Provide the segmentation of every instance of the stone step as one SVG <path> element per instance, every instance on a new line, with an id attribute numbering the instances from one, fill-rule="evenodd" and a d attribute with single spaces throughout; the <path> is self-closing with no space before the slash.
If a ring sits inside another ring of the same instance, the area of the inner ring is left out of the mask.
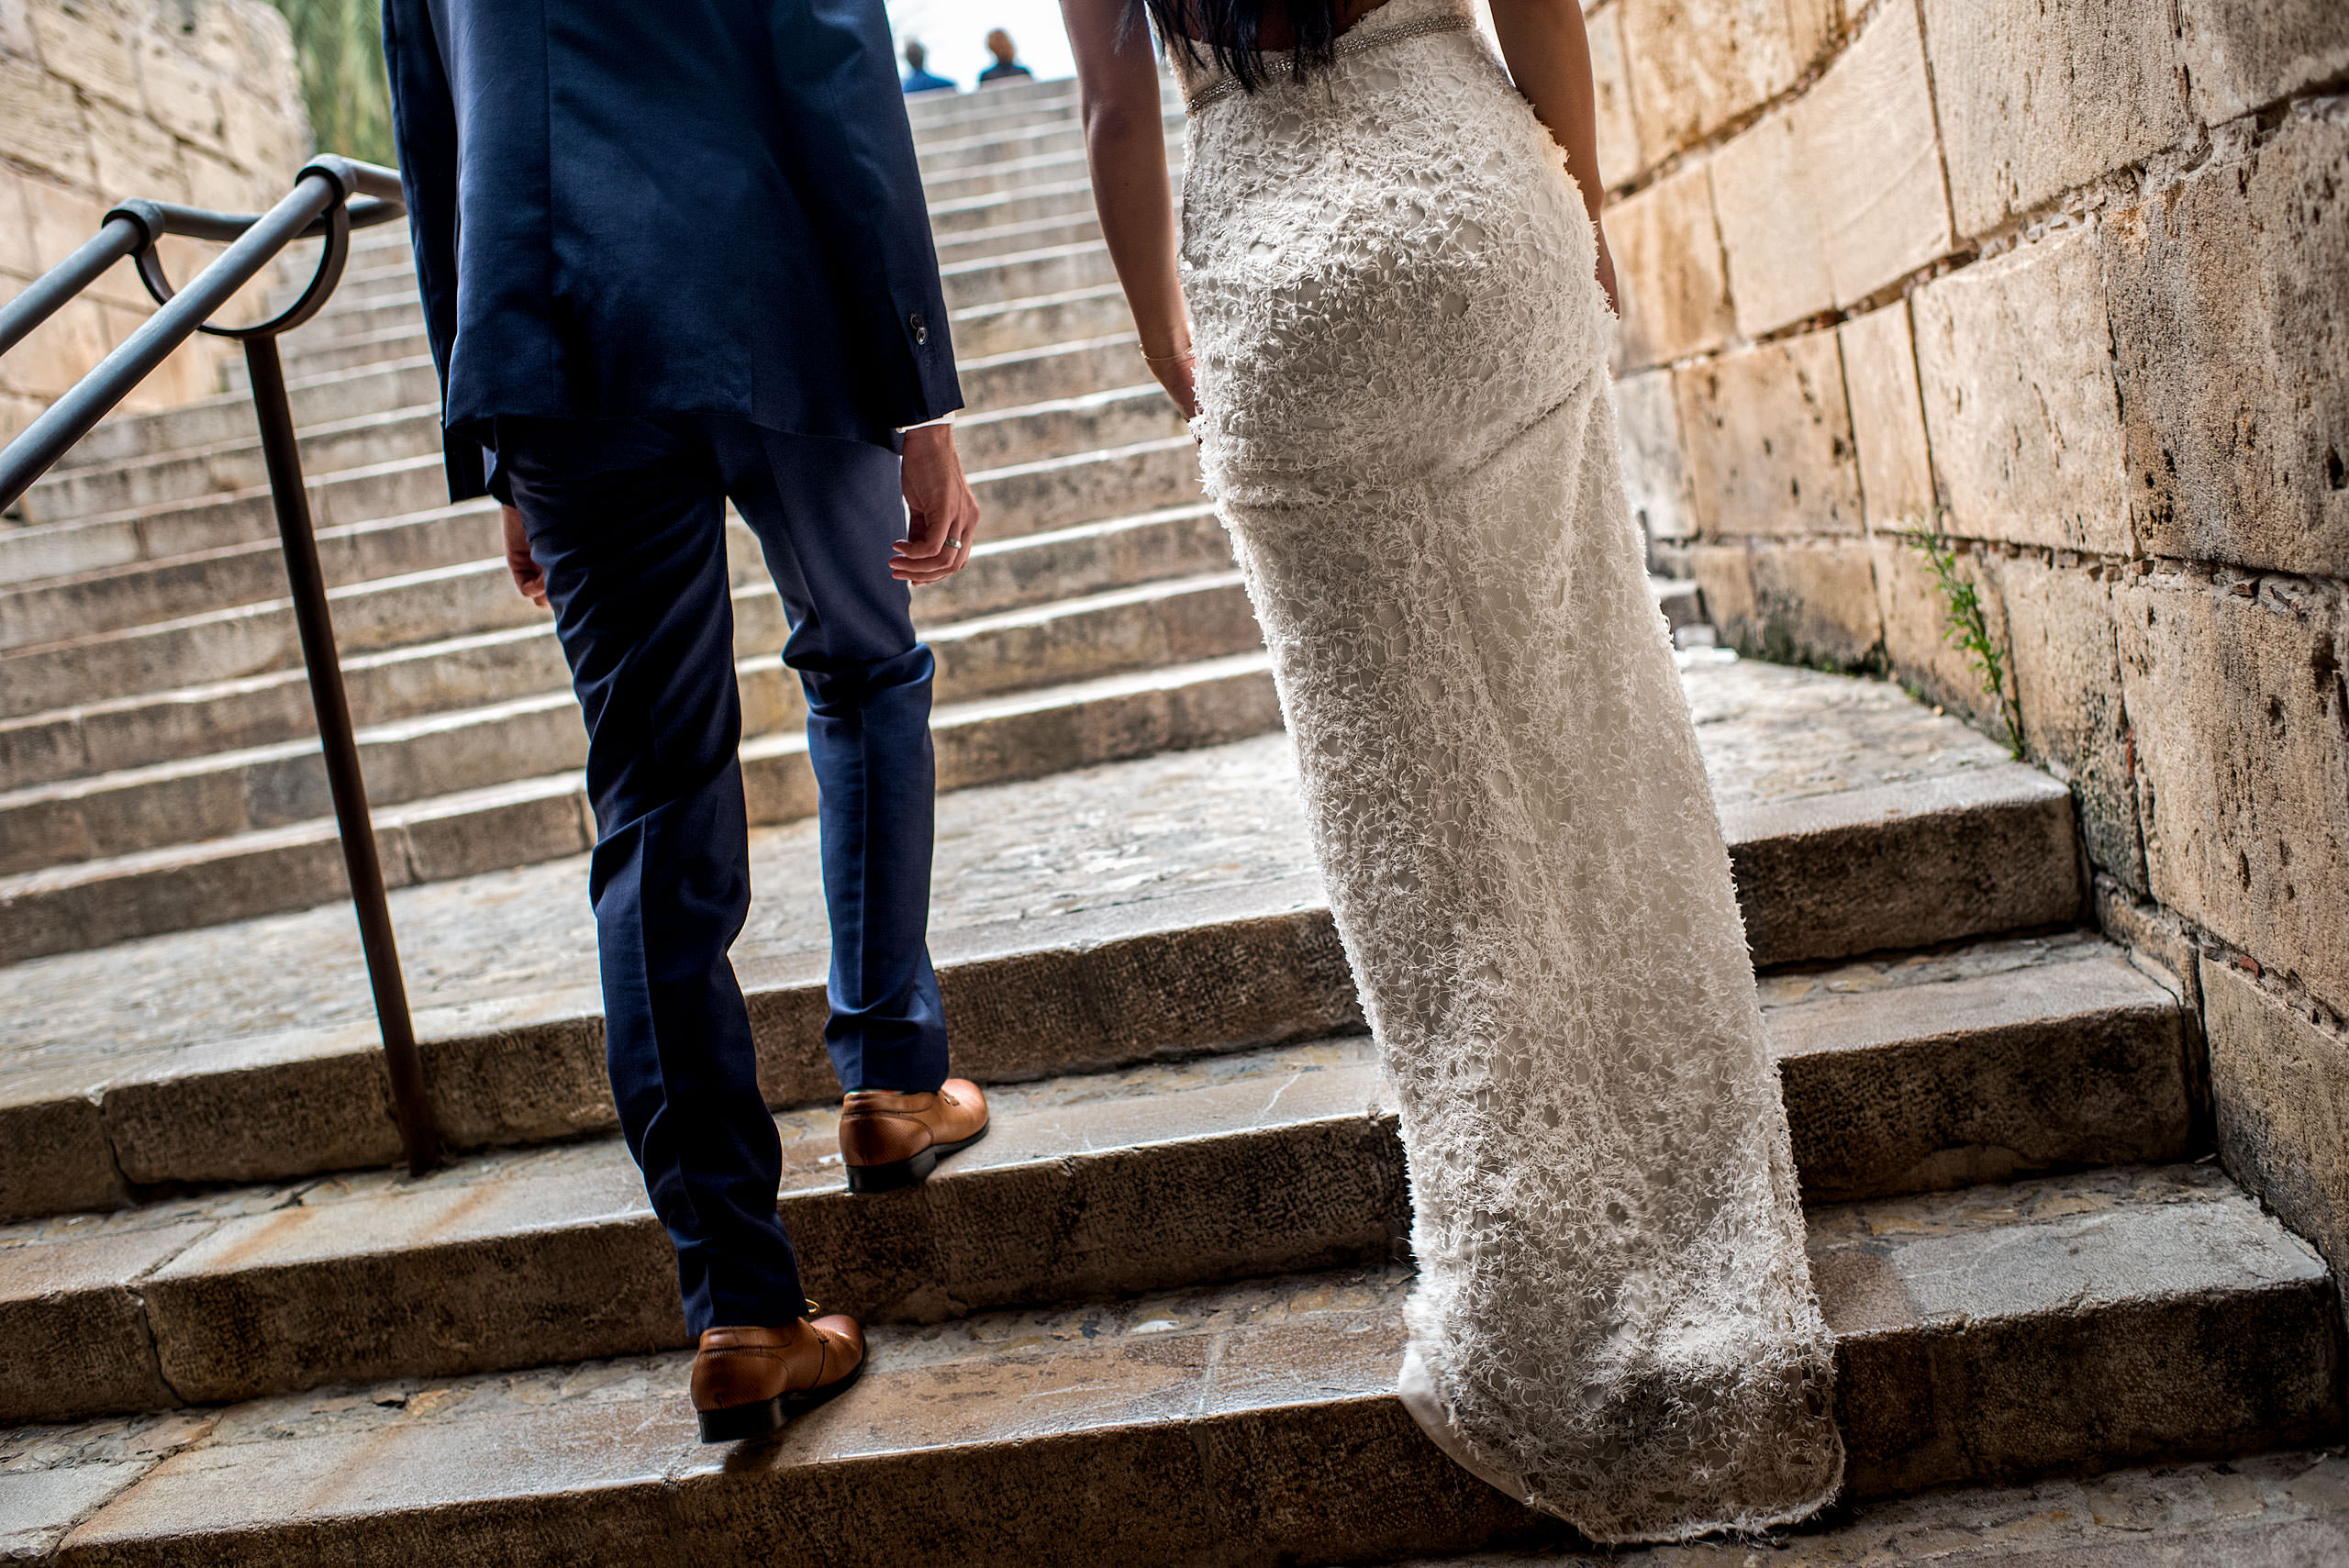
<path id="1" fill-rule="evenodd" d="M 996 472 L 1042 462 L 1080 459 L 1106 450 L 1163 441 L 1191 442 L 1186 418 L 1162 387 L 1148 377 L 1142 362 L 1129 342 L 1124 352 L 1052 355 L 1051 369 L 1070 372 L 1091 371 L 1106 360 L 1106 368 L 1124 373 L 1124 383 L 1017 406 L 978 411 L 957 417 L 955 442 L 968 472 Z"/>
<path id="2" fill-rule="evenodd" d="M 34 525 L 51 525 L 168 506 L 267 486 L 268 473 L 258 433 L 250 430 L 211 447 L 166 452 L 54 473 L 35 483 L 23 498 L 24 516 Z M 428 403 L 376 411 L 301 431 L 300 443 L 306 478 L 440 452 L 442 441 L 438 388 Z M 0 617 L 0 638 L 11 630 Z"/>
<path id="3" fill-rule="evenodd" d="M 973 198 L 965 197 L 931 205 L 930 218 L 934 238 L 941 249 L 965 234 L 1052 218 L 1082 219 L 1095 213 L 1089 181 L 1081 173 L 1073 179 L 1035 183 L 1014 193 Z"/>
<path id="4" fill-rule="evenodd" d="M 930 119 L 914 113 L 911 117 L 917 149 L 934 141 L 957 139 L 989 127 L 1009 129 L 1023 127 L 1074 123 L 1078 106 L 1073 91 L 1025 105 Z M 909 111 L 922 107 L 931 100 L 919 97 L 907 99 Z M 967 104 L 971 95 L 958 95 Z"/>
<path id="5" fill-rule="evenodd" d="M 940 263 L 944 299 L 951 310 L 1116 281 L 1104 243 L 1095 239 L 1069 244 L 1031 244 Z M 387 332 L 417 333 L 424 328 L 422 305 L 413 288 L 390 278 L 339 295 L 287 344 L 314 333 L 326 341 L 359 338 L 375 339 Z M 305 374 L 314 367 L 304 359 Z"/>
<path id="6" fill-rule="evenodd" d="M 1834 1507 L 1801 1525 L 1771 1532 L 1766 1558 L 1735 1536 L 1696 1545 L 1593 1551 L 1559 1527 L 1539 1546 L 1412 1559 L 1400 1568 L 1727 1568 L 1741 1562 L 1748 1568 L 1848 1568 L 1856 1562 L 1904 1568 L 2138 1568 L 2152 1563 L 2201 1568 L 2297 1568 L 2349 1561 L 2349 1491 L 2339 1485 L 2343 1455 L 2339 1446 L 2314 1446 L 2220 1460 L 2166 1461 L 2087 1475 L 2046 1477 L 2012 1485 L 1959 1486 Z"/>
<path id="7" fill-rule="evenodd" d="M 1195 446 L 1166 401 L 1146 388 L 1133 395 L 1091 406 L 1044 407 L 986 423 L 1007 426 L 985 438 L 997 450 L 1013 451 L 1030 433 L 1038 439 L 1029 450 L 1066 450 L 1053 443 L 1079 440 L 1089 427 L 1115 440 L 1154 430 L 1167 434 L 966 472 L 983 510 L 984 538 L 1006 539 L 1200 499 Z M 24 552 L 0 563 L 35 570 L 77 559 L 83 563 L 56 575 L 93 575 L 140 562 L 165 562 L 276 539 L 273 501 L 266 485 L 23 529 Z M 306 475 L 315 526 L 323 531 L 431 510 L 446 504 L 445 473 L 436 442 L 431 451 L 336 472 Z M 157 629 L 144 622 L 124 631 L 103 630 L 1 651 L 0 717 L 158 688 L 84 684 L 58 698 L 26 673 L 32 662 L 112 657 L 83 651 Z M 58 617 L 26 611 L 26 622 L 53 627 Z"/>
<path id="8" fill-rule="evenodd" d="M 962 139 L 978 132 L 1037 125 L 1076 124 L 1079 102 L 1073 79 L 1063 79 L 1026 88 L 1030 96 L 1007 102 L 1000 88 L 917 95 L 907 102 L 917 147 L 926 149 L 940 141 Z M 1169 115 L 1181 113 L 1184 99 L 1170 75 L 1162 75 L 1162 104 Z"/>
<path id="9" fill-rule="evenodd" d="M 1694 581 L 1671 579 L 1652 575 L 1649 579 L 1650 587 L 1669 625 L 1675 633 L 1687 628 L 1708 625 L 1703 610 L 1701 596 Z"/>
<path id="10" fill-rule="evenodd" d="M 102 423 L 64 456 L 53 473 L 252 439 L 257 434 L 250 395 L 241 390 L 162 410 L 118 416 Z M 289 378 L 288 393 L 298 428 L 305 431 L 382 411 L 437 402 L 440 384 L 428 353 L 298 380 Z"/>
<path id="11" fill-rule="evenodd" d="M 0 651 L 74 640 L 282 598 L 288 591 L 283 551 L 274 535 L 154 562 L 135 562 L 75 575 L 0 587 Z M 475 561 L 496 548 L 499 536 L 495 504 L 484 500 L 316 530 L 321 567 L 329 588 Z"/>
<path id="12" fill-rule="evenodd" d="M 48 1346 L 45 1323 L 122 1319 L 108 1298 L 144 1299 L 147 1323 L 83 1335 L 80 1355 L 0 1373 L 0 1421 L 233 1399 L 349 1379 L 456 1373 L 656 1350 L 686 1342 L 668 1254 L 623 1141 L 608 1136 L 537 1150 L 466 1157 L 421 1180 L 376 1172 L 171 1199 L 104 1218 L 86 1216 L 0 1227 L 0 1320 L 14 1345 Z M 1391 1099 L 1368 1036 L 1357 1035 L 996 1086 L 990 1139 L 954 1163 L 937 1218 L 919 1195 L 898 1203 L 887 1250 L 857 1244 L 874 1210 L 841 1193 L 833 1102 L 782 1112 L 783 1209 L 817 1299 L 871 1321 L 934 1318 L 945 1301 L 967 1309 L 1099 1296 L 1399 1256 L 1408 1227 L 1408 1195 Z M 2103 1115 L 2088 1138 L 2032 1092 L 2057 1077 L 1991 1024 L 1979 1051 L 1962 1020 L 1932 1018 L 1920 999 L 1890 992 L 1872 1026 L 1842 1009 L 1811 1051 L 1876 1055 L 1888 1119 L 1844 1118 L 1840 1102 L 1797 1074 L 1803 1049 L 1784 1052 L 1789 1120 L 1806 1146 L 1829 1145 L 1844 1167 L 1894 1173 L 1916 1147 L 1953 1130 L 1934 1110 L 1990 1086 L 2011 1122 L 2079 1165 L 2118 1148 L 2181 1156 L 2188 1116 L 2176 1002 L 2117 958 L 2058 966 L 2106 972 L 2090 995 L 2156 1070 L 2157 1088 L 2133 1084 L 2092 1048 L 2065 1050 L 2066 1019 L 2040 1019 L 2039 1039 L 2138 1106 L 2151 1098 L 2168 1136 Z M 604 1282 L 594 1309 L 559 1329 L 546 1314 L 584 1276 Z"/>
<path id="13" fill-rule="evenodd" d="M 1077 163 L 1074 179 L 1033 183 L 1007 191 L 952 198 L 931 206 L 931 226 L 941 261 L 964 261 L 1002 250 L 1027 249 L 1051 240 L 1019 241 L 1023 235 L 1057 222 L 1083 231 L 1094 225 L 1095 208 L 1084 165 Z M 338 287 L 332 304 L 344 309 L 358 302 L 379 303 L 415 296 L 417 288 L 411 252 L 405 247 L 367 258 L 355 257 Z M 290 305 L 302 284 L 289 284 L 278 302 Z M 1065 235 L 1068 239 L 1097 238 L 1097 230 Z"/>
<path id="14" fill-rule="evenodd" d="M 340 533 L 328 539 L 330 579 L 381 577 L 364 568 L 391 560 L 412 567 L 433 550 L 474 572 L 455 601 L 407 595 L 396 617 L 354 613 L 419 637 L 444 610 L 486 600 L 498 615 L 524 617 L 501 627 L 367 652 L 344 651 L 344 685 L 357 724 L 377 725 L 567 687 L 568 674 L 547 618 L 506 603 L 502 562 L 479 559 L 495 526 L 485 503 L 472 504 L 362 528 L 354 540 Z M 57 708 L 0 724 L 0 787 L 17 789 L 126 768 L 305 738 L 316 731 L 289 602 L 255 599 L 239 614 L 208 621 L 245 650 L 247 673 L 205 684 Z M 917 623 L 928 627 L 1227 568 L 1229 541 L 1205 506 L 1193 506 L 1006 540 L 982 541 L 963 573 L 917 595 Z M 738 651 L 746 658 L 780 648 L 785 633 L 782 609 L 749 530 L 736 522 L 730 530 Z M 273 547 L 252 546 L 206 563 L 239 567 L 242 580 L 283 589 L 270 578 L 282 570 Z M 346 557 L 356 555 L 356 569 L 337 574 Z"/>
<path id="15" fill-rule="evenodd" d="M 1030 79 L 1024 81 L 973 86 L 967 90 L 909 96 L 906 105 L 909 121 L 917 137 L 933 134 L 945 126 L 963 124 L 1015 112 L 1067 111 L 1076 103 L 1074 79 Z"/>
<path id="16" fill-rule="evenodd" d="M 1012 250 L 1095 241 L 1101 238 L 1099 224 L 1088 203 L 1086 210 L 1003 221 L 988 227 L 969 228 L 936 235 L 936 249 L 941 265 L 958 264 Z"/>
<path id="17" fill-rule="evenodd" d="M 301 653 L 289 600 L 276 598 L 0 654 L 0 704 L 26 709 L 10 718 L 44 719 L 70 709 L 131 700 L 301 667 Z M 330 588 L 328 595 L 340 656 L 349 659 L 463 635 L 537 624 L 544 613 L 518 595 L 499 562 L 480 560 L 477 542 L 459 562 Z"/>
<path id="18" fill-rule="evenodd" d="M 1086 156 L 1081 149 L 1041 154 L 927 176 L 924 183 L 926 197 L 932 207 L 983 195 L 1017 195 L 1028 190 L 1088 177 Z M 1183 138 L 1179 134 L 1169 137 L 1166 151 L 1171 171 L 1179 171 L 1184 153 Z"/>
<path id="19" fill-rule="evenodd" d="M 1122 1301 L 989 1311 L 932 1327 L 874 1328 L 861 1384 L 767 1443 L 717 1449 L 696 1441 L 682 1351 L 503 1374 L 411 1374 L 144 1424 L 27 1436 L 89 1462 L 73 1481 L 31 1491 L 57 1521 L 56 1563 L 201 1563 L 339 1560 L 875 1564 L 903 1561 L 903 1537 L 874 1532 L 874 1518 L 919 1517 L 925 1557 L 972 1565 L 1365 1561 L 1556 1538 L 1556 1529 L 1442 1459 L 1395 1399 L 1408 1271 L 1393 1264 L 1159 1292 Z M 1836 1334 L 1837 1407 L 1853 1498 L 2096 1469 L 2176 1452 L 2243 1452 L 2312 1440 L 2339 1418 L 2330 1284 L 2316 1257 L 2215 1171 L 2168 1166 L 1812 1212 L 1809 1240 L 1826 1322 Z M 987 1284 L 1070 1228 L 1116 1243 L 1112 1218 L 1153 1221 L 1116 1151 L 1073 1151 L 1046 1184 L 1097 1186 L 1116 1203 L 1108 1213 L 1017 1213 L 1000 1232 L 917 1232 L 925 1264 Z M 261 1333 L 300 1332 L 356 1361 L 405 1283 L 355 1260 L 354 1289 L 317 1323 L 259 1318 Z M 200 1291 L 209 1252 L 204 1240 L 151 1272 L 140 1310 L 167 1326 L 227 1305 Z M 258 1248 L 322 1272 L 298 1208 L 241 1222 Z M 543 1306 L 545 1340 L 580 1340 L 606 1317 L 573 1293 Z M 467 1257 L 484 1296 L 510 1287 L 455 1216 L 439 1252 Z M 980 1193 L 988 1173 L 958 1172 L 897 1210 Z M 263 1372 L 274 1345 L 253 1335 L 233 1349 L 247 1377 Z M 831 1206 L 870 1236 L 872 1202 Z M 182 1341 L 157 1335 L 168 1367 Z"/>
<path id="20" fill-rule="evenodd" d="M 1154 382 L 1133 384 L 1140 361 L 1128 355 L 1121 384 L 1104 388 L 1063 385 L 1046 402 L 1023 407 L 996 407 L 970 415 L 958 437 L 966 468 L 998 466 L 1183 432 L 1184 421 Z M 51 474 L 38 482 L 24 496 L 24 514 L 37 527 L 140 511 L 267 486 L 266 463 L 257 434 L 247 434 L 211 447 L 145 456 Z M 407 458 L 438 456 L 444 446 L 438 394 L 429 402 L 308 428 L 300 434 L 305 474 L 313 478 Z M 0 648 L 57 637 L 28 635 L 12 621 L 8 601 L 0 596 Z M 1088 360 L 1054 355 L 1050 368 L 1081 372 L 1093 367 Z"/>
<path id="21" fill-rule="evenodd" d="M 364 367 L 393 359 L 429 354 L 419 317 L 408 324 L 347 336 L 330 335 L 331 323 L 318 324 L 289 337 L 284 351 L 289 375 L 326 374 Z M 1078 293 L 1115 301 L 1114 311 L 1097 312 L 1064 329 L 1055 328 L 1008 338 L 989 334 L 990 317 L 1008 307 L 1033 306 L 1033 301 L 1005 302 L 1004 306 L 980 306 L 954 311 L 953 340 L 959 356 L 990 354 L 1015 347 L 1038 347 L 1067 338 L 1094 336 L 1119 325 L 1130 333 L 1130 319 L 1120 292 L 1111 284 Z M 242 361 L 231 361 L 227 371 L 227 384 L 240 391 L 244 386 Z M 1084 170 L 1080 160 L 1074 170 L 1081 177 Z M 980 333 L 974 347 L 970 333 Z"/>
<path id="22" fill-rule="evenodd" d="M 429 355 L 431 347 L 419 319 L 380 330 L 337 336 L 322 330 L 297 331 L 285 340 L 282 352 L 288 375 L 317 376 L 361 370 L 389 360 Z M 247 369 L 240 361 L 231 360 L 224 369 L 223 385 L 242 395 L 250 391 Z"/>
<path id="23" fill-rule="evenodd" d="M 163 416 L 140 416 L 141 429 L 124 432 L 116 443 L 118 454 L 55 472 L 34 487 L 28 504 L 44 520 L 150 505 L 161 499 L 195 499 L 266 482 L 250 407 L 242 398 L 228 397 L 173 412 L 204 416 L 170 426 Z M 356 396 L 333 406 L 358 411 L 302 426 L 304 473 L 311 477 L 400 450 L 415 455 L 439 450 L 438 384 L 428 358 L 326 379 L 319 387 L 362 384 L 373 394 L 414 395 L 415 403 L 362 407 Z M 958 369 L 967 416 L 1010 414 L 1020 406 L 1079 398 L 1134 384 L 1139 366 L 1130 332 L 967 359 Z M 61 628 L 30 635 L 16 632 L 7 601 L 0 596 L 0 648 L 65 635 Z M 93 606 L 79 602 L 60 626 L 105 630 L 106 623 L 89 619 Z M 167 444 L 170 435 L 209 437 Z M 217 606 L 188 603 L 179 614 Z M 1064 423 L 1054 439 L 1073 439 Z"/>
<path id="24" fill-rule="evenodd" d="M 1018 127 L 993 125 L 975 127 L 965 136 L 948 138 L 928 137 L 918 143 L 918 156 L 925 184 L 939 177 L 1043 157 L 1085 152 L 1083 127 L 1074 118 Z M 1184 133 L 1185 115 L 1179 105 L 1162 114 L 1162 125 L 1169 139 L 1179 139 Z"/>
<path id="25" fill-rule="evenodd" d="M 1071 240 L 1098 237 L 1086 172 L 1080 157 L 1074 178 L 1031 183 L 973 197 L 962 195 L 941 204 L 933 215 L 933 230 L 941 261 L 966 261 L 1055 242 L 1031 237 L 1054 221 L 1074 230 L 1060 239 Z M 327 324 L 385 306 L 419 302 L 412 253 L 404 249 L 353 260 L 317 320 Z M 351 329 L 347 327 L 308 325 L 289 337 L 288 349 L 325 333 L 337 336 Z M 289 283 L 275 297 L 280 307 L 292 305 L 306 283 Z M 1057 155 L 1043 161 L 1049 169 L 1058 170 L 1063 158 Z"/>
<path id="26" fill-rule="evenodd" d="M 0 964 L 324 903 L 345 895 L 344 874 L 332 819 L 326 817 L 0 876 Z M 1025 777 L 1154 751 L 1216 743 L 1278 728 L 1278 711 L 1262 654 L 1240 655 L 941 707 L 933 718 L 941 789 Z M 584 790 L 575 773 L 561 773 L 416 800 L 374 815 L 386 883 L 394 886 L 443 881 L 580 853 L 592 840 Z M 742 755 L 754 823 L 789 822 L 812 815 L 816 797 L 802 736 L 770 734 L 745 742 Z"/>
<path id="27" fill-rule="evenodd" d="M 1354 1018 L 1350 986 L 1313 869 L 1290 757 L 1281 736 L 1150 757 L 1207 728 L 1214 687 L 1197 680 L 1147 700 L 1141 678 L 1088 713 L 1046 697 L 993 704 L 1002 751 L 980 752 L 975 725 L 941 733 L 945 776 L 1033 779 L 941 798 L 932 935 L 963 1063 L 988 1081 L 1327 1033 Z M 386 1162 L 397 1151 L 349 911 L 331 906 L 0 969 L 0 1214 L 100 1206 L 121 1173 L 136 1184 L 247 1180 Z M 2079 908 L 2065 792 L 1971 731 L 1879 684 L 1692 657 L 1687 673 L 1758 960 L 1765 966 L 2069 922 Z M 532 1142 L 609 1126 L 582 860 L 395 892 L 392 909 L 445 1129 L 459 1147 Z M 825 1097 L 830 1082 L 820 1048 L 824 929 L 812 823 L 753 832 L 754 907 L 733 957 L 750 992 L 769 1099 L 780 1106 Z M 1930 958 L 1770 981 L 1771 1006 L 1942 980 L 1936 1017 L 1995 1019 L 1999 987 L 2032 996 L 2028 943 L 2007 957 Z M 1901 1159 L 1897 1178 L 1961 1145 L 1979 1151 L 1948 1180 L 2030 1166 L 2063 1158 L 1999 1128 L 1997 1095 L 1925 1108 L 1957 1129 Z M 2064 1114 L 2165 1126 L 2146 1106 L 2079 1092 L 2075 1111 L 2053 1077 L 2039 1095 Z M 1885 1113 L 1859 1053 L 1820 1093 L 1848 1097 L 1851 1126 Z M 273 892 L 306 875 L 312 903 L 337 896 L 334 846 L 320 834 L 314 869 L 279 867 Z M 751 747 L 754 808 L 778 796 L 780 740 Z M 1241 660 L 1224 678 L 1269 708 L 1260 664 Z M 1831 1190 L 1863 1190 L 1885 1172 L 1846 1171 Z M 1865 1036 L 1820 1023 L 1807 1038 L 1847 1044 Z M 1089 756 L 1141 759 L 1055 777 Z M 2156 1069 L 2114 1057 L 2109 1076 Z"/>
<path id="28" fill-rule="evenodd" d="M 951 326 L 958 356 L 974 361 L 1019 351 L 1110 337 L 1135 342 L 1132 315 L 1120 288 L 1112 283 L 954 311 Z"/>
<path id="29" fill-rule="evenodd" d="M 0 794 L 0 878 L 285 827 L 331 816 L 332 802 L 317 742 L 306 738 L 128 769 Z M 925 629 L 939 663 L 937 699 L 949 704 L 1245 652 L 1262 644 L 1237 573 L 1229 571 L 1067 599 Z M 362 728 L 357 738 L 371 803 L 380 808 L 527 780 L 585 763 L 586 741 L 563 668 L 548 638 L 541 645 L 541 681 L 525 693 Z M 767 734 L 805 721 L 798 684 L 774 656 L 786 633 L 776 595 L 751 589 L 736 647 L 751 651 L 737 671 L 746 735 Z M 493 579 L 504 569 L 495 562 L 483 564 Z"/>

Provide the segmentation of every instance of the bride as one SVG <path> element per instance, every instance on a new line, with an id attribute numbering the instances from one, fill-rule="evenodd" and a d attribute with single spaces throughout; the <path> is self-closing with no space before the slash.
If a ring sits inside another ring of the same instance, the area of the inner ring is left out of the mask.
<path id="1" fill-rule="evenodd" d="M 1766 1049 L 1722 837 L 1620 479 L 1607 361 L 1614 279 L 1602 232 L 1590 67 L 1578 0 L 1490 0 L 1506 73 L 1458 0 L 1064 0 L 1101 223 L 1153 373 L 1187 415 L 1270 649 L 1334 916 L 1397 1100 L 1413 1193 L 1417 1263 L 1400 1396 L 1428 1434 L 1466 1469 L 1608 1542 L 1788 1523 L 1823 1506 L 1840 1485 L 1843 1448 L 1828 1411 L 1833 1354 L 1809 1281 L 1784 1111 Z M 1163 149 L 1153 28 L 1174 64 L 1188 106 L 1179 235 Z"/>

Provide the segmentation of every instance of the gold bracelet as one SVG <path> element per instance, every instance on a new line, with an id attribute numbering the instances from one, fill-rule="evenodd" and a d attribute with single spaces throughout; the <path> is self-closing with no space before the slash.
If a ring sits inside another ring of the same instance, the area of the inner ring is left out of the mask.
<path id="1" fill-rule="evenodd" d="M 1196 349 L 1186 349 L 1159 356 L 1151 356 L 1145 347 L 1137 341 L 1137 349 L 1147 364 L 1155 367 L 1162 364 L 1179 362 L 1184 360 L 1196 358 Z"/>

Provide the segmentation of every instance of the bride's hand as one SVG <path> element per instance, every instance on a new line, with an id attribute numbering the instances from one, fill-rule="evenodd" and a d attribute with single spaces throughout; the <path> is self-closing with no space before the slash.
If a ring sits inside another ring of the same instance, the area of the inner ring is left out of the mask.
<path id="1" fill-rule="evenodd" d="M 1196 418 L 1200 411 L 1196 390 L 1196 354 L 1188 350 L 1178 355 L 1163 360 L 1152 358 L 1149 361 L 1152 373 L 1186 418 Z"/>
<path id="2" fill-rule="evenodd" d="M 1615 268 L 1603 227 L 1597 229 L 1597 276 L 1605 295 L 1610 312 L 1620 317 L 1620 310 Z"/>

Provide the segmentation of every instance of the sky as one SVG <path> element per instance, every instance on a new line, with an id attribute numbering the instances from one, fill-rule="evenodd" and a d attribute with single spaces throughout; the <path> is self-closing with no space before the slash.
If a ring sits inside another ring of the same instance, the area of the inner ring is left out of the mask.
<path id="1" fill-rule="evenodd" d="M 1061 19 L 1058 0 L 892 0 L 888 9 L 899 49 L 908 38 L 919 39 L 929 49 L 928 69 L 952 79 L 964 91 L 974 86 L 978 72 L 992 62 L 983 41 L 987 31 L 999 26 L 1013 36 L 1020 59 L 1040 79 L 1073 75 L 1073 62 Z"/>

